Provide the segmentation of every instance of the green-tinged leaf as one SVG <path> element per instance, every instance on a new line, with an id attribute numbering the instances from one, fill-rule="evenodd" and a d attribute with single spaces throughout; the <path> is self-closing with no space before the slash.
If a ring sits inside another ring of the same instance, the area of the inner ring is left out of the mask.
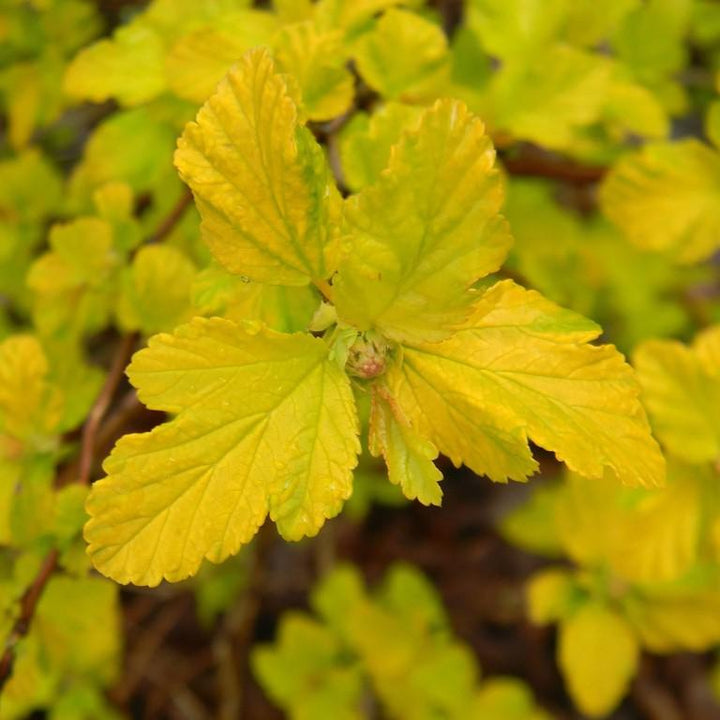
<path id="1" fill-rule="evenodd" d="M 45 232 L 44 220 L 59 209 L 61 198 L 61 181 L 58 173 L 36 150 L 30 149 L 0 163 L 0 286 L 5 305 L 13 305 L 15 311 L 26 313 L 30 302 L 30 294 L 25 283 L 27 272 Z M 37 188 L 43 188 L 43 192 L 38 192 Z"/>
<path id="2" fill-rule="evenodd" d="M 266 329 L 252 333 L 227 320 L 198 318 L 169 335 L 156 335 L 145 350 L 136 355 L 128 371 L 142 401 L 151 408 L 179 414 L 176 418 L 147 434 L 124 436 L 103 466 L 109 476 L 94 484 L 87 505 L 91 518 L 84 531 L 95 566 L 118 582 L 155 585 L 164 577 L 175 582 L 194 573 L 204 557 L 219 562 L 251 539 L 269 512 L 283 537 L 292 540 L 316 533 L 327 518 L 336 515 L 351 492 L 351 474 L 359 450 L 356 412 L 347 376 L 329 359 L 326 343 L 309 336 L 280 334 Z"/>
<path id="3" fill-rule="evenodd" d="M 550 569 L 534 574 L 527 585 L 528 612 L 531 622 L 541 625 L 557 622 L 567 617 L 574 611 L 580 597 L 576 581 L 572 573 L 566 570 Z"/>
<path id="4" fill-rule="evenodd" d="M 466 317 L 475 295 L 467 291 L 479 278 L 498 269 L 512 243 L 504 220 L 497 215 L 503 200 L 499 174 L 493 166 L 495 154 L 482 122 L 471 114 L 461 102 L 440 101 L 423 115 L 417 129 L 406 132 L 392 153 L 389 167 L 376 182 L 346 202 L 346 221 L 352 244 L 334 282 L 334 298 L 340 318 L 363 331 L 375 327 L 386 337 L 399 341 L 436 341 L 448 336 Z"/>
<path id="5" fill-rule="evenodd" d="M 251 581 L 252 551 L 246 553 L 242 552 L 233 558 L 220 565 L 206 564 L 202 566 L 198 574 L 194 579 L 193 589 L 198 619 L 205 630 L 211 631 L 218 621 L 226 613 L 231 612 L 250 587 Z"/>
<path id="6" fill-rule="evenodd" d="M 607 470 L 627 484 L 656 485 L 664 481 L 664 461 L 652 436 L 638 396 L 639 388 L 630 367 L 613 347 L 587 345 L 600 331 L 594 323 L 560 308 L 536 294 L 506 281 L 494 285 L 481 297 L 465 327 L 441 343 L 404 347 L 402 361 L 388 371 L 388 386 L 405 414 L 416 421 L 416 429 L 456 462 L 464 461 L 474 470 L 497 480 L 523 477 L 534 468 L 527 448 L 520 454 L 516 449 L 525 445 L 525 435 L 542 447 L 551 450 L 574 471 L 591 478 L 602 478 Z M 513 444 L 498 442 L 497 433 L 481 427 L 486 417 L 491 428 L 513 429 Z"/>
<path id="7" fill-rule="evenodd" d="M 352 102 L 354 94 L 354 79 L 346 66 L 347 60 L 341 33 L 337 31 L 331 32 L 320 32 L 314 23 L 309 21 L 288 26 L 279 33 L 273 44 L 276 61 L 280 70 L 289 74 L 297 81 L 301 96 L 301 108 L 310 120 L 328 120 L 341 115 L 348 109 Z"/>
<path id="8" fill-rule="evenodd" d="M 83 674 L 104 683 L 112 682 L 118 673 L 120 656 L 120 619 L 117 587 L 103 579 L 95 578 L 78 579 L 66 577 L 55 577 L 48 584 L 39 602 L 33 630 L 41 639 L 48 663 L 69 673 Z"/>
<path id="9" fill-rule="evenodd" d="M 142 232 L 139 224 L 134 216 L 134 200 L 132 188 L 124 182 L 110 182 L 97 188 L 92 196 L 93 203 L 100 218 L 109 222 L 113 228 L 113 245 L 122 252 L 128 252 L 136 247 L 142 240 Z"/>
<path id="10" fill-rule="evenodd" d="M 598 3 L 593 0 L 573 0 L 565 3 L 567 8 L 567 16 L 564 34 L 570 42 L 587 47 L 597 46 L 611 36 L 621 22 L 634 10 L 641 4 L 641 0 L 611 0 L 610 2 Z"/>
<path id="11" fill-rule="evenodd" d="M 114 272 L 120 259 L 113 246 L 113 229 L 109 223 L 98 218 L 87 217 L 78 219 L 66 224 L 53 226 L 50 233 L 50 250 L 35 261 L 29 273 L 27 283 L 35 295 L 33 313 L 40 334 L 50 337 L 79 337 L 84 333 L 99 329 L 107 322 L 113 298 L 114 288 Z"/>
<path id="12" fill-rule="evenodd" d="M 383 456 L 387 465 L 389 478 L 391 482 L 401 487 L 404 495 L 409 499 L 417 499 L 424 505 L 441 505 L 442 493 L 439 483 L 442 479 L 442 474 L 435 466 L 433 462 L 438 453 L 436 448 L 428 441 L 420 437 L 405 418 L 398 418 L 388 402 L 376 390 L 373 394 L 373 401 L 369 434 L 369 450 L 375 456 Z"/>
<path id="13" fill-rule="evenodd" d="M 171 246 L 151 245 L 141 248 L 123 277 L 120 296 L 118 300 L 117 313 L 121 327 L 127 331 L 139 330 L 148 335 L 158 332 L 171 330 L 182 322 L 187 321 L 192 313 L 190 300 L 191 296 L 191 286 L 196 272 L 192 263 L 183 253 Z"/>
<path id="14" fill-rule="evenodd" d="M 438 631 L 448 627 L 448 619 L 438 592 L 432 583 L 425 575 L 412 565 L 397 562 L 388 572 L 378 595 L 378 599 L 383 606 L 395 614 L 413 623 L 417 626 Z"/>
<path id="15" fill-rule="evenodd" d="M 522 62 L 508 63 L 494 75 L 489 90 L 488 110 L 493 126 L 498 127 L 519 139 L 528 140 L 547 147 L 560 149 L 569 148 L 577 137 L 578 130 L 599 121 L 610 85 L 612 67 L 607 58 L 564 45 L 558 45 L 543 52 L 546 61 L 539 65 L 533 56 Z"/>
<path id="16" fill-rule="evenodd" d="M 84 507 L 88 491 L 86 486 L 74 483 L 58 490 L 55 495 L 55 502 L 53 522 L 53 534 L 63 543 L 71 540 L 80 534 L 83 525 L 87 518 Z"/>
<path id="17" fill-rule="evenodd" d="M 618 78 L 612 81 L 608 90 L 606 104 L 603 110 L 603 121 L 609 125 L 611 133 L 619 133 L 619 139 L 623 139 L 628 133 L 651 139 L 664 139 L 668 134 L 670 127 L 668 114 L 652 92 L 639 84 Z"/>
<path id="18" fill-rule="evenodd" d="M 358 603 L 367 601 L 362 575 L 353 565 L 341 565 L 336 567 L 324 577 L 314 590 L 311 596 L 311 606 L 336 634 L 347 641 L 348 621 Z"/>
<path id="19" fill-rule="evenodd" d="M 603 717 L 612 711 L 620 701 L 636 671 L 639 657 L 638 642 L 632 629 L 620 615 L 602 605 L 590 603 L 577 610 L 572 617 L 561 624 L 558 653 L 560 666 L 572 698 L 581 711 L 591 717 Z"/>
<path id="20" fill-rule="evenodd" d="M 297 109 L 282 75 L 277 74 L 268 52 L 261 49 L 248 52 L 221 83 L 217 91 L 200 110 L 196 122 L 188 125 L 178 144 L 175 160 L 181 175 L 193 190 L 203 221 L 203 236 L 218 260 L 231 271 L 258 281 L 275 284 L 300 285 L 330 276 L 334 268 L 331 221 L 335 214 L 338 198 L 321 150 L 307 129 L 298 124 Z"/>
<path id="21" fill-rule="evenodd" d="M 712 346 L 712 339 L 720 337 L 720 326 L 715 326 L 698 337 L 693 346 L 688 347 L 676 341 L 650 340 L 639 346 L 633 358 L 643 390 L 643 399 L 647 407 L 654 429 L 663 445 L 676 456 L 692 463 L 716 461 L 720 458 L 720 378 L 718 372 L 720 352 L 714 355 L 706 350 Z"/>
<path id="22" fill-rule="evenodd" d="M 45 339 L 44 349 L 50 362 L 50 377 L 52 384 L 63 392 L 64 400 L 61 419 L 58 428 L 62 432 L 74 429 L 83 423 L 101 388 L 104 378 L 104 373 L 100 367 L 88 364 L 84 356 L 84 349 L 77 339 L 72 337 Z M 66 391 L 71 388 L 71 392 Z"/>
<path id="23" fill-rule="evenodd" d="M 62 180 L 57 170 L 35 147 L 0 162 L 0 215 L 3 221 L 24 222 L 32 222 L 58 210 L 61 202 Z M 0 253 L 5 249 L 0 244 Z M 38 192 L 38 188 L 42 188 L 42 192 Z"/>
<path id="24" fill-rule="evenodd" d="M 51 534 L 53 529 L 55 498 L 53 493 L 54 465 L 52 457 L 48 454 L 31 456 L 15 463 L 6 465 L 0 459 L 0 472 L 10 470 L 9 476 L 2 477 L 2 482 L 11 484 L 13 491 L 9 511 L 9 529 L 13 547 L 29 546 L 44 536 Z"/>
<path id="25" fill-rule="evenodd" d="M 277 29 L 277 22 L 271 13 L 254 10 L 244 10 L 222 16 L 222 22 L 217 21 L 179 38 L 170 49 L 165 59 L 165 67 L 169 88 L 179 97 L 199 104 L 205 101 L 214 91 L 218 83 L 234 63 L 250 48 L 257 45 L 268 45 Z"/>
<path id="26" fill-rule="evenodd" d="M 679 268 L 667 256 L 638 248 L 632 244 L 609 222 L 598 216 L 585 218 L 567 209 L 556 198 L 555 186 L 545 182 L 513 179 L 508 188 L 508 200 L 505 210 L 515 241 L 507 263 L 534 288 L 555 302 L 594 319 L 604 326 L 619 348 L 632 348 L 641 340 L 651 337 L 673 336 L 683 332 L 690 326 L 690 318 L 681 298 L 689 286 L 704 283 L 704 270 L 697 268 Z"/>
<path id="27" fill-rule="evenodd" d="M 416 14 L 409 11 L 391 8 L 380 19 L 372 30 L 364 35 L 356 42 L 354 55 L 359 73 L 369 85 L 387 99 L 398 99 L 410 101 L 427 100 L 442 94 L 442 88 L 449 78 L 450 56 L 446 38 L 441 28 Z"/>
<path id="28" fill-rule="evenodd" d="M 200 314 L 211 316 L 221 316 L 241 324 L 248 321 L 261 323 L 279 332 L 296 332 L 308 329 L 314 314 L 320 303 L 319 295 L 312 286 L 277 286 L 249 281 L 246 277 L 230 274 L 218 264 L 213 263 L 197 275 L 192 288 L 193 304 Z"/>
<path id="29" fill-rule="evenodd" d="M 136 193 L 144 193 L 156 189 L 172 170 L 168 168 L 175 142 L 175 133 L 172 127 L 155 119 L 146 108 L 138 108 L 113 114 L 96 128 L 84 149 L 83 159 L 75 170 L 71 180 L 71 192 L 78 196 L 84 189 L 89 196 L 94 189 L 109 182 L 126 182 Z"/>
<path id="30" fill-rule="evenodd" d="M 333 633 L 322 625 L 300 614 L 288 613 L 282 620 L 277 646 L 255 648 L 251 657 L 253 670 L 271 697 L 288 712 L 290 720 L 317 720 L 321 718 L 331 718 L 339 720 L 361 720 L 362 675 L 356 662 L 347 658 L 340 643 Z"/>
<path id="31" fill-rule="evenodd" d="M 164 50 L 162 39 L 154 29 L 142 22 L 134 22 L 117 30 L 111 39 L 104 39 L 82 50 L 68 67 L 64 82 L 64 91 L 74 99 L 100 102 L 113 98 L 128 106 L 139 105 L 161 94 L 167 88 L 163 64 Z"/>
<path id="32" fill-rule="evenodd" d="M 444 609 L 432 585 L 415 568 L 400 565 L 392 568 L 374 601 L 356 604 L 348 621 L 350 645 L 359 654 L 383 705 L 391 717 L 461 717 L 471 699 L 478 673 L 472 654 L 449 635 Z"/>
<path id="33" fill-rule="evenodd" d="M 623 230 L 629 239 L 640 247 L 670 253 L 679 263 L 691 263 L 707 258 L 720 246 L 720 154 L 693 138 L 670 143 L 650 145 L 623 158 L 611 171 L 602 185 L 600 196 L 603 212 Z"/>
<path id="34" fill-rule="evenodd" d="M 612 39 L 613 48 L 622 62 L 631 68 L 636 77 L 646 83 L 678 71 L 683 67 L 687 60 L 687 49 L 684 36 L 687 32 L 693 0 L 649 0 L 638 4 L 634 10 L 625 17 Z"/>
<path id="35" fill-rule="evenodd" d="M 379 12 L 398 5 L 418 5 L 421 0 L 319 0 L 314 7 L 315 21 L 318 26 L 325 30 L 341 29 L 344 33 L 347 41 L 351 41 L 359 34 L 369 29 L 374 18 Z M 296 4 L 296 0 L 290 0 Z"/>
<path id="36" fill-rule="evenodd" d="M 472 0 L 469 5 L 470 9 L 468 21 L 481 38 L 484 48 L 491 54 L 500 58 L 515 59 L 521 57 L 528 57 L 558 38 L 563 28 L 572 0 Z"/>
<path id="37" fill-rule="evenodd" d="M 354 114 L 351 120 L 342 130 L 340 136 L 340 155 L 345 184 L 353 190 L 357 191 L 376 182 L 379 178 L 381 173 L 388 165 L 391 147 L 399 141 L 403 132 L 416 125 L 422 111 L 421 107 L 392 102 L 381 105 L 371 116 L 361 112 Z"/>

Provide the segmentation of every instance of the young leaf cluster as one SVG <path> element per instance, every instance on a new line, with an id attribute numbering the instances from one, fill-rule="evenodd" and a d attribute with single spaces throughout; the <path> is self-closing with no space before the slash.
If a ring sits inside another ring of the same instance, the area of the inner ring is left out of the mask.
<path id="1" fill-rule="evenodd" d="M 524 479 L 536 470 L 527 439 L 555 452 L 572 470 L 600 479 L 607 473 L 629 484 L 652 485 L 662 481 L 665 465 L 648 427 L 631 370 L 613 347 L 588 345 L 600 332 L 594 324 L 507 280 L 476 288 L 477 281 L 498 269 L 511 243 L 506 223 L 498 214 L 502 197 L 492 149 L 480 121 L 458 101 L 438 101 L 391 149 L 389 166 L 375 183 L 343 201 L 331 177 L 320 148 L 301 121 L 289 87 L 266 51 L 250 51 L 226 77 L 179 141 L 175 162 L 194 193 L 202 219 L 201 231 L 217 262 L 229 272 L 269 286 L 315 286 L 326 320 L 316 333 L 279 333 L 256 323 L 239 324 L 224 318 L 196 319 L 154 339 L 134 359 L 127 373 L 147 406 L 176 416 L 150 433 L 123 438 L 104 465 L 108 476 L 94 485 L 87 505 L 91 518 L 85 531 L 94 565 L 116 580 L 152 585 L 193 575 L 204 557 L 219 562 L 248 542 L 269 514 L 286 540 L 315 534 L 350 495 L 359 446 L 354 394 L 371 394 L 369 450 L 385 458 L 391 482 L 400 485 L 407 497 L 438 505 L 440 475 L 432 463 L 439 451 L 493 480 Z"/>

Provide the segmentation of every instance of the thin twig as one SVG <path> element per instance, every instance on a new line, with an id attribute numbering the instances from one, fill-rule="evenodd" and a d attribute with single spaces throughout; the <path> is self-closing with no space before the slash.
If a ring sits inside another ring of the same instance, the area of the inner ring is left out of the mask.
<path id="1" fill-rule="evenodd" d="M 584 165 L 560 157 L 548 156 L 544 154 L 527 152 L 514 157 L 502 156 L 502 164 L 511 175 L 520 176 L 536 177 L 559 180 L 577 184 L 588 184 L 597 182 L 602 179 L 607 171 L 607 167 Z"/>
<path id="2" fill-rule="evenodd" d="M 172 231 L 182 218 L 186 210 L 192 203 L 193 197 L 188 188 L 184 188 L 183 193 L 178 201 L 158 227 L 154 233 L 145 242 L 151 244 L 158 243 L 165 239 Z"/>
<path id="3" fill-rule="evenodd" d="M 135 332 L 124 337 L 114 356 L 112 364 L 101 391 L 94 402 L 82 431 L 82 435 L 77 483 L 89 485 L 95 453 L 97 435 L 102 421 L 107 411 L 137 342 L 138 336 Z"/>

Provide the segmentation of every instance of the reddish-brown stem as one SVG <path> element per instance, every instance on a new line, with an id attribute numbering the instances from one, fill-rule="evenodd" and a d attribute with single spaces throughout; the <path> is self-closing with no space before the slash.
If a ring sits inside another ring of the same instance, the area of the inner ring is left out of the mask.
<path id="1" fill-rule="evenodd" d="M 571 160 L 527 152 L 514 157 L 502 157 L 502 164 L 511 175 L 520 176 L 536 177 L 559 180 L 577 184 L 588 184 L 600 181 L 607 172 L 607 168 L 600 166 L 581 165 Z"/>
<path id="2" fill-rule="evenodd" d="M 153 234 L 147 239 L 146 243 L 158 243 L 165 239 L 172 231 L 182 218 L 186 210 L 192 203 L 193 197 L 189 189 L 184 188 L 182 196 L 161 223 Z"/>
<path id="3" fill-rule="evenodd" d="M 114 356 L 112 364 L 103 386 L 90 411 L 82 432 L 79 466 L 77 483 L 88 485 L 90 481 L 98 431 L 112 400 L 137 341 L 138 337 L 135 332 L 124 337 Z"/>

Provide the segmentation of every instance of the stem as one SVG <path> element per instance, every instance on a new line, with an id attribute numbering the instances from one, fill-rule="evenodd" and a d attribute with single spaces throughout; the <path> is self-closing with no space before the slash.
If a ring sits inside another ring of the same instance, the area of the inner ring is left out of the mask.
<path id="1" fill-rule="evenodd" d="M 186 210 L 192 203 L 193 197 L 189 189 L 184 188 L 182 196 L 161 223 L 153 234 L 147 239 L 146 243 L 158 243 L 165 239 L 172 231 L 182 218 Z"/>
<path id="2" fill-rule="evenodd" d="M 100 425 L 109 407 L 137 341 L 138 337 L 135 332 L 124 337 L 114 356 L 112 365 L 104 384 L 90 411 L 82 432 L 82 437 L 77 482 L 84 485 L 89 485 L 95 451 L 97 437 Z"/>

